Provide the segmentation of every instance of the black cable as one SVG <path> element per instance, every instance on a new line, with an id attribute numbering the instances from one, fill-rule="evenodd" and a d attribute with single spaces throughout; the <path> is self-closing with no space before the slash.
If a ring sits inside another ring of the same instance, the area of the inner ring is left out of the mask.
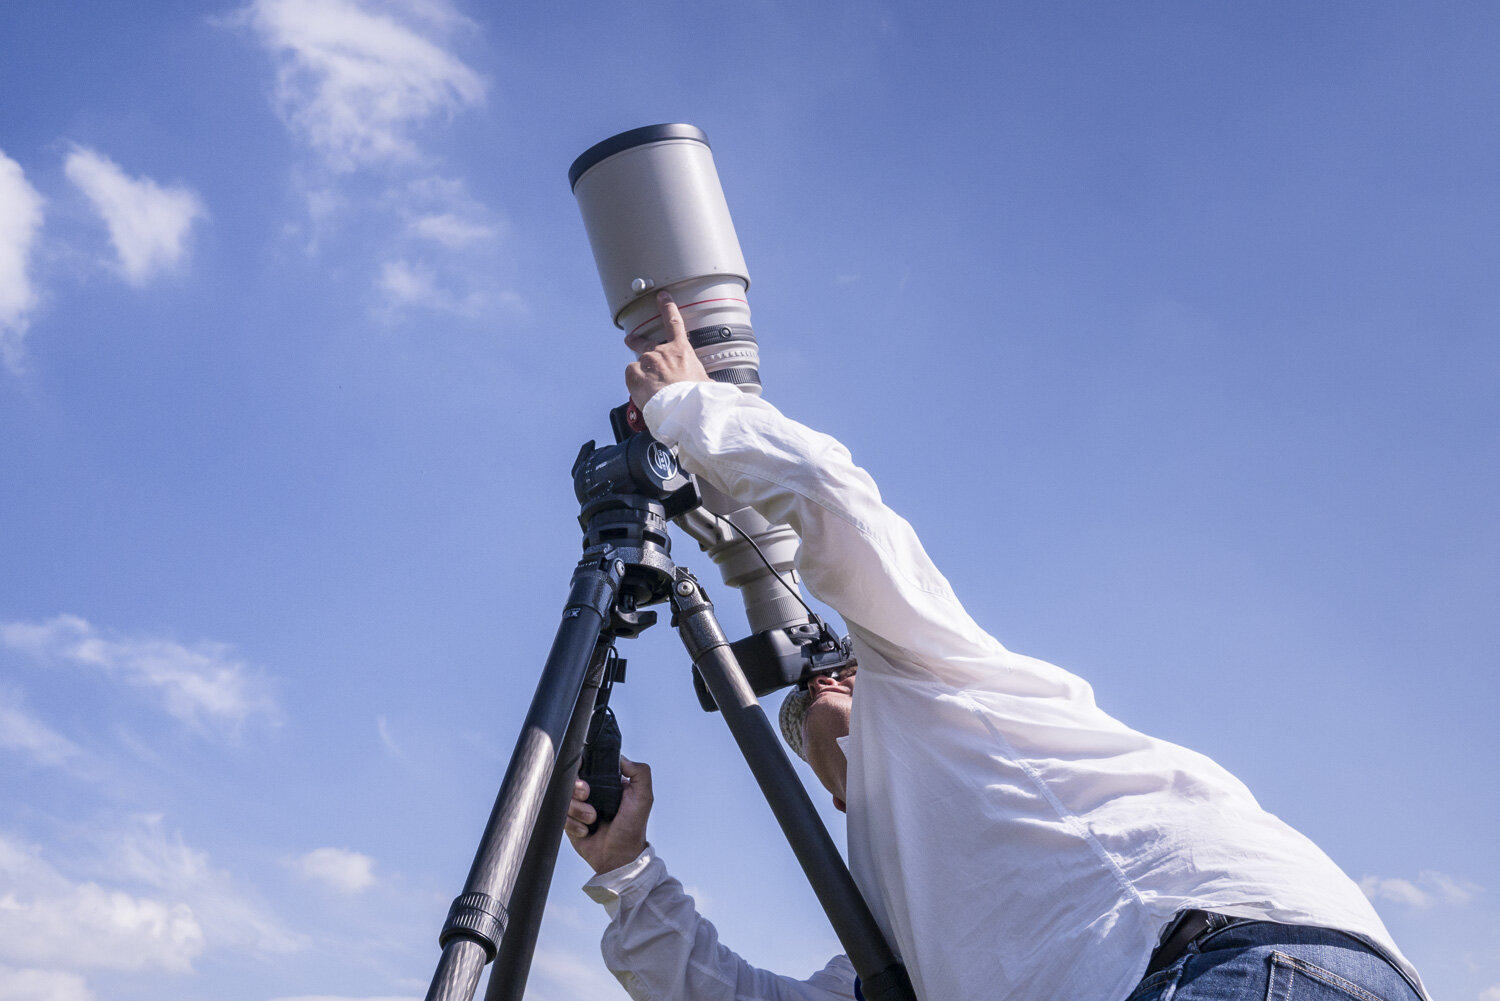
<path id="1" fill-rule="evenodd" d="M 724 521 L 743 537 L 752 547 L 766 567 L 776 579 L 802 606 L 810 618 L 821 623 L 821 618 L 815 614 L 801 597 L 797 590 L 790 585 L 776 570 L 753 538 L 736 524 L 729 517 L 722 517 Z"/>

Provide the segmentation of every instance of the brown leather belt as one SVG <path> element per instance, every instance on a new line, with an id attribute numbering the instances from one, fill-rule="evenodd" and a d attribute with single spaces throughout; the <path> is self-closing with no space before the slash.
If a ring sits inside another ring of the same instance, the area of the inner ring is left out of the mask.
<path id="1" fill-rule="evenodd" d="M 1153 953 L 1144 976 L 1149 976 L 1166 968 L 1179 958 L 1193 940 L 1213 927 L 1214 914 L 1200 910 L 1189 910 L 1181 914 L 1166 937 Z"/>

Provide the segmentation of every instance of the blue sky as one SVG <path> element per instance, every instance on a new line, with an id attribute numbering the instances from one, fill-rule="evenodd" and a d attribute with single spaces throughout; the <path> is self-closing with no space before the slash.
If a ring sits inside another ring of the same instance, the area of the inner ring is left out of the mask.
<path id="1" fill-rule="evenodd" d="M 1491 844 L 1496 826 L 1500 312 L 1500 16 L 1486 5 L 1304 4 L 670 4 L 485 5 L 447 0 L 151 0 L 126 6 L 16 0 L 0 5 L 0 838 L 0 1000 L 19 1001 L 421 998 L 437 957 L 436 932 L 466 872 L 553 632 L 579 544 L 568 467 L 584 439 L 605 437 L 627 355 L 610 323 L 565 171 L 596 140 L 641 124 L 686 120 L 708 131 L 749 266 L 767 396 L 793 416 L 842 438 L 920 533 L 974 615 L 1010 647 L 1082 673 L 1117 717 L 1216 757 L 1358 879 L 1439 998 L 1500 1000 L 1500 867 Z M 759 964 L 805 976 L 838 949 L 718 719 L 698 712 L 678 640 L 662 626 L 624 647 L 633 672 L 616 697 L 629 755 L 653 763 L 659 797 L 651 837 L 732 945 Z M 576 890 L 588 872 L 565 850 L 529 996 L 545 1001 L 615 995 L 596 951 L 605 916 Z M 677 555 L 712 584 L 727 629 L 744 631 L 734 596 L 684 540 Z"/>

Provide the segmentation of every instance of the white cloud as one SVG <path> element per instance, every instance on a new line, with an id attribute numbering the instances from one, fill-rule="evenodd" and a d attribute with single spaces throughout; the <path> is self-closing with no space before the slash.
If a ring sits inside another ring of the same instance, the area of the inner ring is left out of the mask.
<path id="1" fill-rule="evenodd" d="M 1474 883 L 1460 880 L 1442 873 L 1430 870 L 1421 872 L 1415 881 L 1397 877 L 1364 876 L 1358 884 L 1369 900 L 1390 902 L 1421 909 L 1429 908 L 1439 903 L 1450 905 L 1462 905 L 1471 901 L 1482 889 Z"/>
<path id="2" fill-rule="evenodd" d="M 65 173 L 93 204 L 107 225 L 123 277 L 133 285 L 142 285 L 154 277 L 177 267 L 186 257 L 188 236 L 193 223 L 207 215 L 199 196 L 186 187 L 162 187 L 148 177 L 130 178 L 116 163 L 96 151 L 76 146 L 65 161 Z"/>
<path id="3" fill-rule="evenodd" d="M 226 645 L 206 642 L 189 648 L 167 639 L 122 636 L 101 631 L 80 617 L 63 614 L 43 623 L 0 623 L 0 644 L 44 662 L 65 662 L 99 669 L 129 684 L 152 691 L 169 714 L 200 731 L 216 730 L 232 737 L 248 720 L 259 717 L 275 723 L 281 715 L 265 678 L 234 658 Z"/>
<path id="4" fill-rule="evenodd" d="M 277 61 L 276 99 L 282 118 L 318 152 L 330 169 L 346 171 L 373 164 L 419 158 L 410 133 L 415 126 L 436 115 L 450 115 L 484 100 L 484 83 L 476 73 L 422 31 L 445 33 L 468 23 L 450 4 L 433 0 L 385 4 L 372 0 L 254 0 L 238 17 L 256 30 Z"/>
<path id="5" fill-rule="evenodd" d="M 478 316 L 494 307 L 513 308 L 518 297 L 499 290 L 494 275 L 503 268 L 497 256 L 503 224 L 469 194 L 462 180 L 431 176 L 389 189 L 383 200 L 405 223 L 401 244 L 382 265 L 378 287 L 387 319 L 412 307 L 466 317 Z"/>
<path id="6" fill-rule="evenodd" d="M 110 834 L 101 868 L 113 878 L 149 887 L 189 905 L 203 929 L 207 945 L 217 948 L 231 948 L 265 954 L 284 954 L 300 950 L 307 944 L 301 936 L 288 931 L 251 890 L 241 888 L 229 873 L 211 866 L 207 853 L 187 846 L 179 834 L 168 834 L 159 815 L 136 816 L 124 829 Z"/>
<path id="7" fill-rule="evenodd" d="M 383 265 L 379 287 L 389 305 L 396 307 L 415 305 L 439 308 L 447 304 L 447 296 L 437 289 L 432 269 L 404 260 L 391 260 Z"/>
<path id="8" fill-rule="evenodd" d="M 356 997 L 350 996 L 319 995 L 303 995 L 292 997 L 283 997 L 272 999 L 272 1001 L 421 1001 L 417 995 L 390 996 L 371 997 L 363 996 Z"/>
<path id="9" fill-rule="evenodd" d="M 390 319 L 409 309 L 420 308 L 467 318 L 477 317 L 495 309 L 524 314 L 527 307 L 522 297 L 513 292 L 492 288 L 460 266 L 442 270 L 424 261 L 397 258 L 383 263 L 378 289 L 382 299 L 382 318 Z"/>
<path id="10" fill-rule="evenodd" d="M 1366 876 L 1359 881 L 1360 888 L 1371 901 L 1385 900 L 1417 907 L 1426 907 L 1431 905 L 1432 897 L 1407 879 Z"/>
<path id="11" fill-rule="evenodd" d="M 617 997 L 620 993 L 620 984 L 601 962 L 596 954 L 590 953 L 577 954 L 553 949 L 538 949 L 534 954 L 532 970 L 533 984 L 528 986 L 527 996 L 540 1001 L 563 1001 L 567 999 Z"/>
<path id="12" fill-rule="evenodd" d="M 360 249 L 378 248 L 379 258 L 370 262 L 375 297 L 372 312 L 381 321 L 397 321 L 417 310 L 473 319 L 493 309 L 523 309 L 519 295 L 502 290 L 494 277 L 504 269 L 497 258 L 504 226 L 483 205 L 468 195 L 462 180 L 441 176 L 441 160 L 420 149 L 421 129 L 447 120 L 485 101 L 485 81 L 450 49 L 454 35 L 477 28 L 450 0 L 252 0 L 227 21 L 251 30 L 272 57 L 276 71 L 276 103 L 283 122 L 317 155 L 312 168 L 298 171 L 294 181 L 307 198 L 308 220 L 289 232 L 305 237 L 308 253 L 321 252 L 345 216 L 361 217 L 372 205 L 388 214 L 395 226 L 385 236 L 361 240 Z M 394 183 L 368 201 L 356 192 L 372 175 Z M 334 184 L 333 175 L 362 172 L 356 182 Z"/>
<path id="13" fill-rule="evenodd" d="M 43 199 L 28 182 L 20 165 L 0 151 L 0 363 L 13 372 L 21 369 L 23 340 L 29 317 L 37 302 L 37 295 L 29 274 L 30 255 L 43 218 Z"/>
<path id="14" fill-rule="evenodd" d="M 409 227 L 412 235 L 452 249 L 456 249 L 493 238 L 496 234 L 495 228 L 470 220 L 450 211 L 424 215 L 414 220 Z"/>
<path id="15" fill-rule="evenodd" d="M 376 728 L 382 744 L 389 756 L 398 761 L 405 761 L 405 752 L 396 741 L 390 729 L 387 718 L 382 714 L 376 717 Z"/>
<path id="16" fill-rule="evenodd" d="M 50 766 L 63 766 L 79 758 L 82 752 L 75 744 L 26 712 L 17 696 L 0 689 L 0 748 L 22 752 L 40 764 Z M 4 994 L 0 994 L 0 1001 L 4 1000 Z"/>
<path id="17" fill-rule="evenodd" d="M 320 848 L 301 856 L 295 860 L 295 867 L 304 877 L 323 884 L 341 893 L 355 894 L 375 884 L 374 859 L 361 853 L 335 848 Z"/>
<path id="18" fill-rule="evenodd" d="M 0 876 L 6 888 L 0 899 L 0 957 L 57 971 L 91 967 L 133 971 L 144 970 L 187 971 L 203 947 L 203 932 L 191 908 L 185 904 L 107 889 L 94 882 L 73 883 L 42 859 L 40 850 L 0 837 Z"/>
<path id="19" fill-rule="evenodd" d="M 1500 984 L 1482 992 L 1479 997 L 1479 1001 L 1500 1001 Z"/>
<path id="20" fill-rule="evenodd" d="M 306 947 L 305 938 L 285 931 L 251 892 L 240 888 L 229 874 L 210 865 L 206 854 L 186 846 L 179 835 L 167 835 L 158 816 L 134 817 L 122 827 L 91 825 L 92 853 L 70 860 L 76 876 L 63 873 L 40 849 L 0 834 L 0 960 L 27 964 L 18 982 L 58 991 L 59 1000 L 76 996 L 84 982 L 68 974 L 90 969 L 187 973 L 205 951 L 233 949 L 262 955 L 287 953 Z"/>
<path id="21" fill-rule="evenodd" d="M 0 965 L 0 1001 L 93 1001 L 94 995 L 80 975 L 74 973 L 26 968 L 19 969 Z"/>
<path id="22" fill-rule="evenodd" d="M 431 264 L 402 258 L 384 262 L 378 287 L 388 316 L 413 307 L 468 317 L 479 316 L 491 299 L 483 291 L 471 288 L 461 289 L 450 286 L 462 283 L 462 276 L 457 274 L 444 275 Z"/>

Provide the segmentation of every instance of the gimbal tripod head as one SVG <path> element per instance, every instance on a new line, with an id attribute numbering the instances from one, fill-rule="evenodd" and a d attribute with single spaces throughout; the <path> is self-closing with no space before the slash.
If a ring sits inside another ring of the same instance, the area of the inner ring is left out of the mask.
<path id="1" fill-rule="evenodd" d="M 695 479 L 682 471 L 673 452 L 646 432 L 633 433 L 612 415 L 618 443 L 598 448 L 593 440 L 583 446 L 572 468 L 585 549 L 605 544 L 614 548 L 626 568 L 608 630 L 614 635 L 632 637 L 656 621 L 656 613 L 638 609 L 667 599 L 674 580 L 674 565 L 670 557 L 669 519 L 699 506 L 702 500 Z"/>

